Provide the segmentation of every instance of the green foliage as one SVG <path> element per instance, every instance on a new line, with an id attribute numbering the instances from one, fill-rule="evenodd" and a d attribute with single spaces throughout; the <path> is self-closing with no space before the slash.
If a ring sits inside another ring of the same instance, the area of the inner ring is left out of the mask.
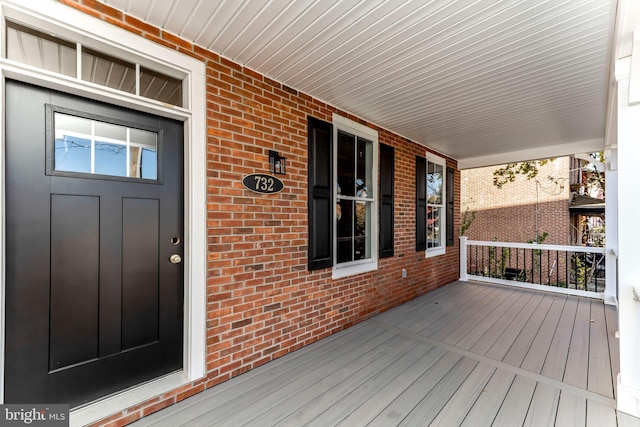
<path id="1" fill-rule="evenodd" d="M 543 232 L 538 234 L 536 237 L 535 242 L 531 239 L 526 242 L 530 244 L 533 243 L 542 244 L 547 237 L 548 237 L 549 233 L 543 231 Z"/>
<path id="2" fill-rule="evenodd" d="M 550 234 L 544 231 L 541 233 L 537 234 L 535 241 L 535 242 L 531 239 L 526 242 L 532 244 L 533 243 L 542 244 L 547 237 Z M 539 269 L 541 261 L 542 251 L 538 249 L 533 249 L 534 261 L 535 269 Z"/>
<path id="3" fill-rule="evenodd" d="M 466 232 L 472 224 L 476 217 L 476 211 L 469 211 L 469 208 L 467 207 L 463 214 L 461 223 L 460 232 L 460 236 L 464 236 Z"/>
<path id="4" fill-rule="evenodd" d="M 575 275 L 576 284 L 578 289 L 584 290 L 586 288 L 588 271 L 588 267 L 584 259 L 579 256 L 575 256 L 575 261 L 576 269 L 572 271 Z"/>
<path id="5" fill-rule="evenodd" d="M 510 253 L 510 248 L 505 247 L 501 248 L 500 253 L 498 253 L 498 248 L 494 246 L 490 246 L 488 249 L 488 266 L 485 270 L 485 276 L 500 278 L 504 278 L 508 264 Z M 492 240 L 497 241 L 497 237 Z"/>
<path id="6" fill-rule="evenodd" d="M 534 178 L 538 175 L 540 167 L 555 159 L 543 159 L 545 160 L 528 161 L 517 163 L 511 163 L 501 168 L 494 170 L 493 175 L 494 175 L 493 184 L 498 188 L 502 188 L 505 184 L 515 181 L 517 175 L 523 175 L 530 180 Z"/>

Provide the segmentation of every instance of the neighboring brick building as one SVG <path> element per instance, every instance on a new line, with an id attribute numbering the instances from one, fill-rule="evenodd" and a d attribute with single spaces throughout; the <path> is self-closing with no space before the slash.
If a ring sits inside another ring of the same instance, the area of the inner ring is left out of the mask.
<path id="1" fill-rule="evenodd" d="M 523 243 L 536 240 L 536 234 L 549 233 L 543 243 L 552 244 L 569 245 L 571 241 L 571 226 L 569 208 L 571 193 L 571 157 L 564 157 L 555 159 L 540 167 L 537 177 L 530 180 L 519 174 L 514 182 L 505 184 L 501 189 L 493 184 L 493 171 L 504 165 L 465 170 L 461 171 L 461 214 L 475 212 L 475 219 L 465 234 L 471 240 L 516 242 Z"/>

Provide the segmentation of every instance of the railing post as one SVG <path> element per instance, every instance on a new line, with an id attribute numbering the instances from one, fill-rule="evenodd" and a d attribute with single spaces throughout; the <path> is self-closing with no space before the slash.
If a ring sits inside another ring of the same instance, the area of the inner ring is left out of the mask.
<path id="1" fill-rule="evenodd" d="M 459 276 L 459 281 L 468 281 L 467 268 L 467 236 L 459 236 L 460 242 L 459 248 L 460 247 Z"/>

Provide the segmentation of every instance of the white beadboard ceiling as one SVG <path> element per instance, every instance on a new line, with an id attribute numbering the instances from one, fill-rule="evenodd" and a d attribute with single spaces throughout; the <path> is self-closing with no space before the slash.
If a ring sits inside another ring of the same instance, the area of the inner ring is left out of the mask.
<path id="1" fill-rule="evenodd" d="M 354 114 L 469 165 L 494 164 L 540 156 L 540 152 L 557 155 L 603 148 L 617 0 L 238 0 L 102 0 L 108 4 L 184 38 L 284 84 Z"/>

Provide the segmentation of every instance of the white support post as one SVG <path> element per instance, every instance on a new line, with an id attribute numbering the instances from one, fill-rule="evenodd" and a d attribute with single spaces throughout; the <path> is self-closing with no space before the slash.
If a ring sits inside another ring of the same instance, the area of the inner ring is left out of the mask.
<path id="1" fill-rule="evenodd" d="M 467 268 L 467 236 L 459 236 L 460 242 L 460 251 L 459 274 L 459 281 L 468 281 Z"/>
<path id="2" fill-rule="evenodd" d="M 604 303 L 617 306 L 617 286 L 618 274 L 617 270 L 618 258 L 618 182 L 617 149 L 609 149 L 605 152 L 606 166 L 605 174 L 606 178 L 605 183 L 605 192 L 606 196 L 605 205 L 606 218 L 605 225 L 606 240 L 605 249 L 605 263 L 606 277 L 605 282 Z"/>
<path id="3" fill-rule="evenodd" d="M 633 40 L 631 60 L 630 78 L 628 88 L 628 105 L 634 105 L 640 103 L 640 31 L 636 30 L 633 34 Z"/>
<path id="4" fill-rule="evenodd" d="M 617 95 L 618 93 L 617 108 L 617 127 L 618 195 L 628 195 L 628 197 L 618 197 L 617 223 L 618 227 L 618 302 L 620 353 L 620 373 L 618 377 L 617 409 L 621 411 L 640 418 L 640 345 L 640 302 L 634 300 L 633 288 L 640 286 L 640 270 L 637 263 L 640 258 L 640 231 L 637 220 L 637 213 L 640 209 L 640 199 L 630 196 L 637 192 L 638 168 L 637 162 L 640 157 L 640 125 L 640 104 L 631 104 L 629 97 L 630 79 L 634 77 L 640 79 L 640 75 L 629 73 L 628 64 L 625 73 L 622 66 L 622 59 L 616 63 Z M 640 54 L 636 48 L 634 54 Z M 637 80 L 636 85 L 640 84 Z"/>

